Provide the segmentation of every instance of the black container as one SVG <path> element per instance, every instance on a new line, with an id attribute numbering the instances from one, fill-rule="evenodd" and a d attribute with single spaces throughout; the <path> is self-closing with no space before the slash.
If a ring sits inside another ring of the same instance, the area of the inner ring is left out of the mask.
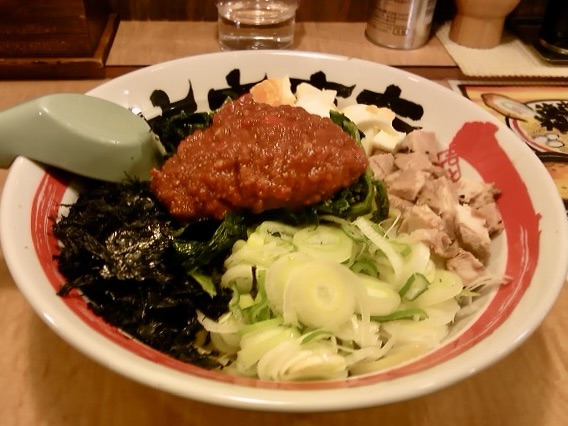
<path id="1" fill-rule="evenodd" d="M 539 36 L 539 43 L 545 48 L 555 53 L 568 56 L 568 0 L 549 0 L 544 14 Z"/>

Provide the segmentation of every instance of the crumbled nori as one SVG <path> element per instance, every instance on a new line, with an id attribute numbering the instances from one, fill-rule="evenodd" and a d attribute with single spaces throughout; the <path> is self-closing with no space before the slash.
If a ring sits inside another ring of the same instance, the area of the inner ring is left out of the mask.
<path id="1" fill-rule="evenodd" d="M 202 329 L 196 318 L 196 308 L 214 320 L 225 312 L 231 297 L 230 291 L 219 289 L 213 298 L 177 264 L 173 244 L 177 227 L 167 212 L 154 197 L 147 182 L 127 181 L 122 183 L 97 183 L 79 196 L 66 215 L 53 225 L 53 233 L 63 245 L 57 258 L 59 270 L 67 281 L 57 293 L 63 297 L 76 287 L 87 298 L 90 309 L 106 321 L 151 347 L 184 361 L 209 367 L 215 367 L 215 359 L 204 355 L 194 347 L 195 334 Z"/>

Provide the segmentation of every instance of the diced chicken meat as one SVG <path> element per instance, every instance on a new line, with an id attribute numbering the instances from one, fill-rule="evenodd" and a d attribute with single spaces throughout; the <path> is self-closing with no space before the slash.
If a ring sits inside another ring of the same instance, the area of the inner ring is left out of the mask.
<path id="1" fill-rule="evenodd" d="M 471 253 L 482 262 L 486 262 L 489 259 L 491 239 L 486 224 L 485 218 L 474 209 L 467 205 L 456 205 L 456 224 L 457 236 L 460 246 Z"/>
<path id="2" fill-rule="evenodd" d="M 428 179 L 418 197 L 417 204 L 423 204 L 427 205 L 437 214 L 441 217 L 445 225 L 445 232 L 454 240 L 456 234 L 455 227 L 455 207 L 459 204 L 459 200 L 455 186 L 456 185 L 445 176 Z"/>
<path id="3" fill-rule="evenodd" d="M 437 157 L 438 149 L 436 137 L 434 132 L 419 130 L 414 130 L 407 135 L 401 144 L 401 149 L 405 149 L 410 152 L 421 153 L 427 155 L 432 163 L 437 163 Z"/>
<path id="4" fill-rule="evenodd" d="M 379 180 L 383 180 L 390 174 L 395 170 L 394 156 L 390 153 L 386 153 L 382 154 L 374 155 L 369 158 L 370 166 L 374 174 L 375 179 Z"/>
<path id="5" fill-rule="evenodd" d="M 471 253 L 461 248 L 456 255 L 446 261 L 446 268 L 451 271 L 455 272 L 462 280 L 466 284 L 470 283 L 486 274 L 485 265 Z"/>
<path id="6" fill-rule="evenodd" d="M 445 176 L 427 180 L 417 200 L 417 204 L 426 204 L 435 212 L 440 215 L 454 215 L 455 205 L 459 204 L 459 200 L 455 184 L 446 177 Z"/>
<path id="7" fill-rule="evenodd" d="M 415 204 L 409 209 L 403 217 L 399 228 L 399 232 L 404 233 L 410 233 L 418 229 L 432 229 L 440 231 L 443 231 L 444 227 L 444 223 L 441 217 L 434 212 L 429 206 Z"/>
<path id="8" fill-rule="evenodd" d="M 406 211 L 411 208 L 414 204 L 413 202 L 403 199 L 391 193 L 388 193 L 389 204 L 391 209 L 394 209 L 400 212 L 402 212 Z"/>
<path id="9" fill-rule="evenodd" d="M 384 178 L 384 181 L 389 191 L 390 192 L 408 201 L 415 202 L 428 177 L 426 172 L 419 170 L 405 169 L 407 170 L 397 170 Z"/>
<path id="10" fill-rule="evenodd" d="M 443 259 L 449 259 L 457 255 L 457 254 L 460 249 L 456 242 L 450 238 L 450 237 L 446 232 L 433 229 L 422 228 L 424 229 L 415 229 L 410 235 L 411 239 L 422 242 L 435 254 Z"/>
<path id="11" fill-rule="evenodd" d="M 475 208 L 479 208 L 488 203 L 492 202 L 500 195 L 500 191 L 494 186 L 494 184 L 462 177 L 457 183 L 458 191 L 458 195 L 462 204 L 467 204 Z"/>
<path id="12" fill-rule="evenodd" d="M 387 186 L 391 208 L 398 210 L 401 215 L 399 232 L 407 234 L 413 239 L 424 243 L 445 262 L 447 268 L 456 272 L 466 284 L 485 274 L 485 266 L 490 256 L 491 238 L 503 230 L 503 223 L 496 201 L 501 192 L 493 184 L 463 177 L 457 182 L 452 182 L 444 169 L 437 162 L 437 145 L 434 133 L 415 130 L 407 135 L 398 151 L 393 153 L 376 152 L 370 158 L 370 166 L 376 179 L 383 180 Z"/>
<path id="13" fill-rule="evenodd" d="M 402 155 L 396 155 L 394 158 L 394 162 L 397 168 L 403 170 L 419 170 L 428 172 L 432 169 L 433 165 L 429 158 L 426 154 L 415 152 L 417 153 L 409 153 Z"/>
<path id="14" fill-rule="evenodd" d="M 494 201 L 492 201 L 478 208 L 477 207 L 477 212 L 484 217 L 488 231 L 490 236 L 494 236 L 500 232 L 504 229 L 503 220 L 497 205 Z"/>

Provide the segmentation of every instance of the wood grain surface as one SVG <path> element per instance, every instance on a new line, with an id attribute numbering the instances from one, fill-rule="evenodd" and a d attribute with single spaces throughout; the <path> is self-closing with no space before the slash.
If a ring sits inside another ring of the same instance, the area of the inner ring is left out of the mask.
<path id="1" fill-rule="evenodd" d="M 455 78 L 460 76 L 459 69 L 440 41 L 435 37 L 431 37 L 426 45 L 418 49 L 410 50 L 397 50 L 378 46 L 369 41 L 365 36 L 366 23 L 324 22 L 301 22 L 296 25 L 295 41 L 292 49 L 297 51 L 320 52 L 358 58 L 398 67 L 432 79 Z M 211 22 L 129 21 L 121 21 L 113 45 L 106 62 L 107 75 L 123 68 L 129 69 L 174 59 L 190 55 L 219 52 L 216 23 Z"/>

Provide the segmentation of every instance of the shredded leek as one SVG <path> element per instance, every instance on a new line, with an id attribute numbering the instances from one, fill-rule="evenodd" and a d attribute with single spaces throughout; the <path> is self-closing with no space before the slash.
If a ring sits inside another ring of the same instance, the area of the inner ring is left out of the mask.
<path id="1" fill-rule="evenodd" d="M 342 229 L 338 227 L 326 225 L 320 225 L 316 226 L 309 226 L 302 229 L 295 233 L 293 237 L 293 242 L 298 251 L 305 253 L 317 258 L 341 263 L 347 260 L 351 257 L 354 243 Z"/>
<path id="2" fill-rule="evenodd" d="M 326 222 L 319 225 L 295 226 L 272 221 L 263 223 L 251 231 L 247 240 L 239 240 L 225 262 L 226 271 L 221 278 L 221 286 L 233 289 L 234 294 L 230 316 L 216 326 L 205 319 L 200 320 L 211 333 L 211 342 L 218 350 L 235 358 L 234 369 L 240 374 L 275 380 L 329 379 L 384 365 L 398 358 L 397 348 L 412 345 L 432 347 L 447 335 L 448 329 L 460 307 L 456 299 L 464 290 L 460 280 L 453 272 L 437 269 L 425 244 L 391 236 L 379 226 L 363 216 L 352 220 L 326 217 Z"/>
<path id="3" fill-rule="evenodd" d="M 402 277 L 403 267 L 404 264 L 402 256 L 387 240 L 384 236 L 379 234 L 373 227 L 373 223 L 371 221 L 360 216 L 353 222 L 369 240 L 384 254 L 390 263 L 394 276 L 394 278 L 397 283 L 401 281 Z"/>
<path id="4" fill-rule="evenodd" d="M 422 273 L 416 272 L 411 275 L 408 279 L 404 285 L 399 291 L 400 296 L 407 301 L 413 301 L 419 296 L 427 290 L 430 284 L 426 277 Z"/>
<path id="5" fill-rule="evenodd" d="M 235 358 L 232 368 L 239 374 L 275 380 L 302 380 L 344 377 L 353 372 L 382 367 L 399 358 L 396 353 L 415 353 L 398 349 L 410 345 L 433 347 L 447 335 L 448 329 L 460 307 L 456 300 L 464 291 L 461 281 L 453 272 L 437 269 L 425 244 L 389 236 L 375 223 L 362 216 L 352 220 L 327 217 L 326 223 L 318 225 L 294 226 L 272 221 L 263 223 L 251 230 L 247 240 L 240 240 L 234 245 L 232 253 L 225 261 L 226 270 L 221 279 L 221 286 L 233 289 L 234 294 L 230 314 L 217 323 L 202 317 L 200 321 L 211 334 L 211 342 L 219 351 Z"/>

